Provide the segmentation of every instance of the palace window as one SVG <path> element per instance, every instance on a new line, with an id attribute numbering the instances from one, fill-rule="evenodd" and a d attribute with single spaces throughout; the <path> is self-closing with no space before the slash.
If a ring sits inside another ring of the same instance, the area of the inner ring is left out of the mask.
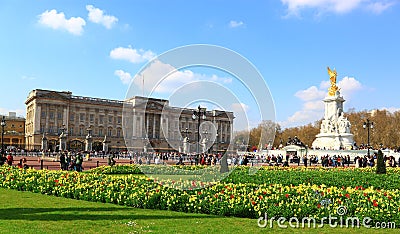
<path id="1" fill-rule="evenodd" d="M 120 124 L 121 124 L 122 118 L 120 117 L 117 118 L 117 123 Z"/>
<path id="2" fill-rule="evenodd" d="M 100 115 L 99 120 L 99 124 L 103 124 L 104 122 L 104 116 L 102 115 Z"/>
<path id="3" fill-rule="evenodd" d="M 99 131 L 99 135 L 100 137 L 103 136 L 103 129 L 100 128 Z"/>
<path id="4" fill-rule="evenodd" d="M 50 112 L 49 117 L 50 119 L 54 119 L 54 112 Z"/>
<path id="5" fill-rule="evenodd" d="M 80 113 L 80 122 L 84 122 L 85 120 L 85 114 L 84 113 Z"/>
<path id="6" fill-rule="evenodd" d="M 108 136 L 110 136 L 111 138 L 112 134 L 112 129 L 110 129 L 112 128 L 108 129 Z"/>
<path id="7" fill-rule="evenodd" d="M 110 120 L 107 122 L 112 123 L 113 119 L 113 116 L 109 116 L 108 120 Z"/>
<path id="8" fill-rule="evenodd" d="M 62 119 L 62 113 L 60 112 L 58 112 L 57 117 L 58 119 Z"/>
<path id="9" fill-rule="evenodd" d="M 121 130 L 119 128 L 117 131 L 117 137 L 120 137 L 121 135 Z"/>
<path id="10" fill-rule="evenodd" d="M 94 114 L 90 114 L 90 122 L 94 122 Z"/>

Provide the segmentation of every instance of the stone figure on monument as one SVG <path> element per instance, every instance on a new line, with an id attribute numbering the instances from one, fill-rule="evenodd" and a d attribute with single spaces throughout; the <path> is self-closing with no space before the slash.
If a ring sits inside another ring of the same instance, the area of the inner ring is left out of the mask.
<path id="1" fill-rule="evenodd" d="M 321 124 L 321 127 L 320 132 L 322 133 L 326 133 L 326 127 L 325 120 L 323 120 Z"/>

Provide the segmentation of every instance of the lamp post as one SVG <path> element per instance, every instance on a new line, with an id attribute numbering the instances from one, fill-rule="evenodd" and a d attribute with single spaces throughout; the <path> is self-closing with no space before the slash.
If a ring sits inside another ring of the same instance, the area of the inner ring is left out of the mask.
<path id="1" fill-rule="evenodd" d="M 4 128 L 6 125 L 5 116 L 2 116 L 1 125 L 2 129 L 1 142 L 1 153 L 3 156 L 4 152 Z"/>
<path id="2" fill-rule="evenodd" d="M 373 129 L 374 125 L 373 121 L 372 123 L 368 118 L 367 121 L 363 123 L 363 128 L 366 129 L 367 129 L 367 146 L 368 152 L 367 154 L 369 158 L 370 156 L 370 129 Z"/>
<path id="3" fill-rule="evenodd" d="M 206 112 L 204 107 L 204 111 L 202 111 L 202 109 L 199 104 L 197 111 L 195 110 L 193 111 L 192 118 L 194 120 L 198 119 L 197 128 L 197 145 L 196 150 L 197 156 L 199 156 L 199 152 L 200 136 L 200 125 L 201 119 L 205 120 L 206 118 Z"/>

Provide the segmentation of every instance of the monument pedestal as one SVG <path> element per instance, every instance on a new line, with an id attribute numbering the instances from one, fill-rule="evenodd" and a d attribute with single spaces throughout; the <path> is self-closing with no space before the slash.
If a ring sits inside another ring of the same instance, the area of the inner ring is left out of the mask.
<path id="1" fill-rule="evenodd" d="M 350 131 L 351 124 L 343 114 L 343 102 L 345 101 L 338 90 L 337 90 L 333 96 L 329 95 L 324 99 L 325 107 L 325 115 L 323 120 L 322 120 L 320 132 L 312 144 L 312 148 L 317 149 L 333 150 L 348 149 L 352 149 L 354 144 L 353 135 Z"/>
<path id="2" fill-rule="evenodd" d="M 353 148 L 354 142 L 353 138 L 353 134 L 333 134 L 321 133 L 316 136 L 316 138 L 314 142 L 313 141 L 312 147 L 315 149 L 332 150 L 336 150 L 345 149 L 350 150 Z"/>

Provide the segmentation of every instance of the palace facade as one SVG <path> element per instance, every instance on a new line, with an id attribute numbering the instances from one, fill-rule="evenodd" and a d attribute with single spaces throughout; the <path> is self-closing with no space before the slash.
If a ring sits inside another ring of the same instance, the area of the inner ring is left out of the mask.
<path id="1" fill-rule="evenodd" d="M 35 89 L 30 92 L 26 101 L 26 111 L 25 134 L 28 150 L 42 150 L 42 137 L 47 138 L 48 149 L 53 151 L 58 149 L 59 137 L 62 132 L 67 136 L 66 146 L 70 150 L 83 150 L 85 146 L 85 139 L 89 132 L 93 141 L 92 149 L 98 151 L 103 150 L 103 142 L 106 138 L 108 145 L 108 150 L 114 151 L 119 150 L 130 150 L 135 151 L 152 150 L 159 152 L 179 151 L 183 146 L 183 140 L 186 136 L 193 143 L 198 142 L 199 132 L 201 141 L 205 139 L 209 151 L 219 151 L 228 150 L 232 138 L 234 113 L 216 110 L 207 111 L 201 108 L 204 119 L 193 118 L 193 114 L 198 110 L 186 108 L 171 107 L 168 100 L 136 96 L 124 101 L 77 96 L 68 91 L 58 91 Z M 214 132 L 214 138 L 207 137 L 207 133 Z"/>
<path id="2" fill-rule="evenodd" d="M 25 129 L 25 118 L 21 117 L 17 117 L 16 112 L 9 112 L 8 116 L 0 116 L 0 120 L 4 118 L 5 124 L 4 128 L 3 141 L 4 147 L 5 149 L 16 148 L 22 149 L 26 147 L 25 144 L 25 139 L 24 135 Z"/>

